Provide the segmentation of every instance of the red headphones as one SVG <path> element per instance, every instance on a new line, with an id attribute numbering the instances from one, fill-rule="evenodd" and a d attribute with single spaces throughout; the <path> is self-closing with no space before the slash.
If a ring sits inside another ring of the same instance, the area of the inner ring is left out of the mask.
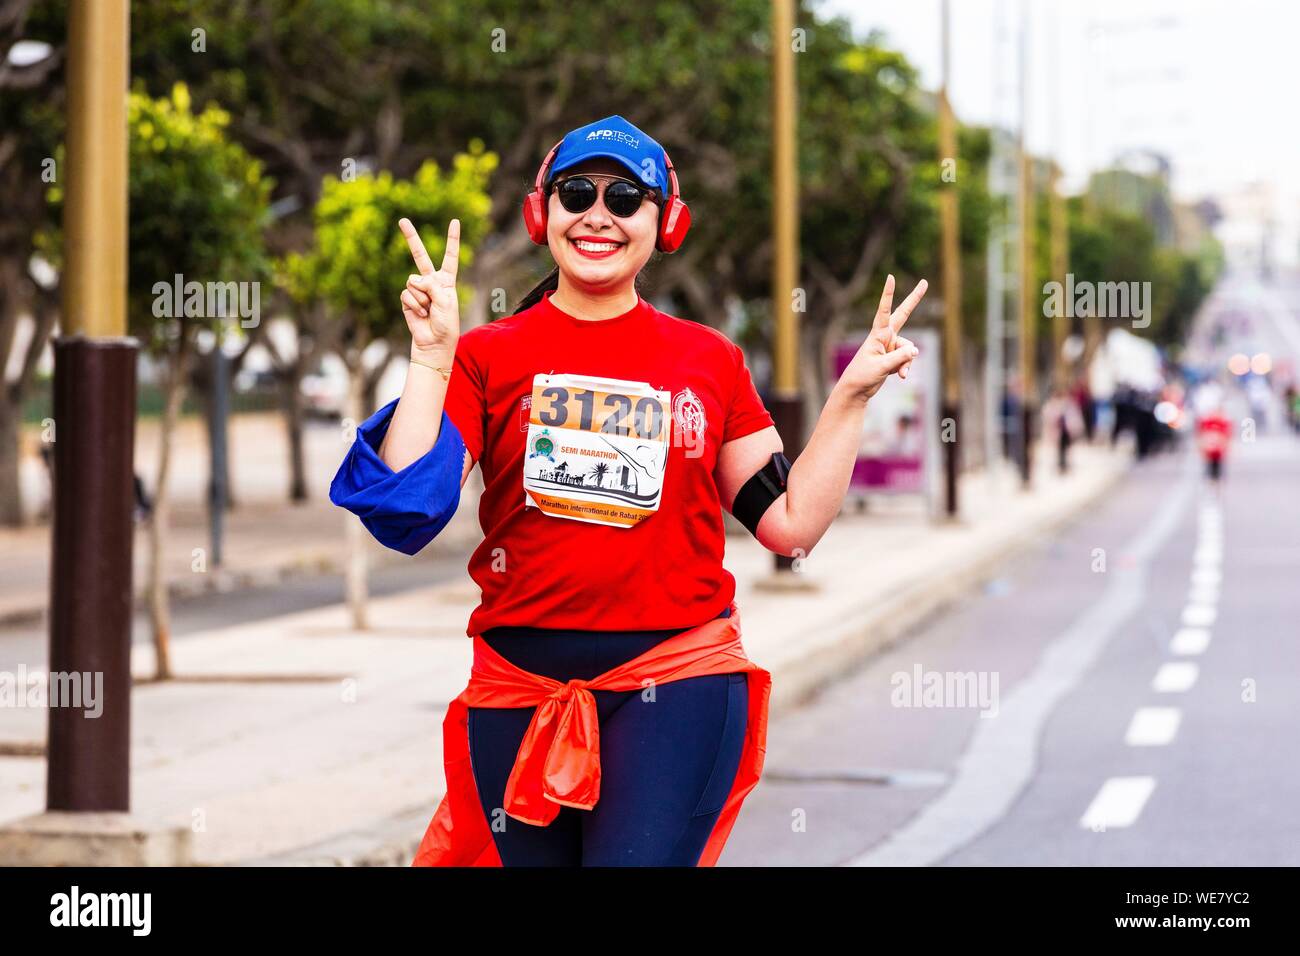
<path id="1" fill-rule="evenodd" d="M 675 252 L 681 245 L 690 227 L 691 217 L 688 206 L 680 197 L 678 182 L 674 167 L 665 150 L 664 158 L 671 192 L 661 207 L 656 248 L 666 253 Z M 547 172 L 563 139 L 550 150 L 538 172 L 533 189 L 525 197 L 523 208 L 523 218 L 530 238 L 535 244 L 547 245 L 547 199 L 543 186 Z"/>

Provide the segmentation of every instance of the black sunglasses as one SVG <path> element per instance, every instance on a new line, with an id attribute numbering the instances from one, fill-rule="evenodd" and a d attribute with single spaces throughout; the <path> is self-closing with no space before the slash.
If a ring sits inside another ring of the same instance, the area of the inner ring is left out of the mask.
<path id="1" fill-rule="evenodd" d="M 621 218 L 631 217 L 637 212 L 646 196 L 655 197 L 653 191 L 627 180 L 609 177 L 597 177 L 609 180 L 604 190 L 604 202 L 607 209 L 614 215 Z M 585 212 L 593 206 L 598 196 L 598 188 L 593 178 L 586 176 L 574 176 L 559 181 L 553 185 L 563 209 L 571 213 Z"/>

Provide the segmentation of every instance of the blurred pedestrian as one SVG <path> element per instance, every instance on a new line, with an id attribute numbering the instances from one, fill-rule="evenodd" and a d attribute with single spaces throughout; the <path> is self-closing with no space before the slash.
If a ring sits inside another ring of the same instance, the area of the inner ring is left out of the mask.
<path id="1" fill-rule="evenodd" d="M 1288 423 L 1292 431 L 1300 434 L 1300 393 L 1294 383 L 1288 383 L 1284 391 L 1284 408 Z"/>
<path id="2" fill-rule="evenodd" d="M 1012 374 L 1008 379 L 1000 404 L 1001 428 L 1003 454 L 1008 461 L 1015 462 L 1019 460 L 1020 434 L 1023 427 L 1022 413 L 1023 409 L 1021 383 L 1018 375 Z"/>
<path id="3" fill-rule="evenodd" d="M 133 484 L 135 503 L 135 508 L 134 512 L 137 523 L 147 521 L 153 514 L 153 503 L 148 495 L 143 481 L 138 472 L 133 475 Z"/>
<path id="4" fill-rule="evenodd" d="M 1231 439 L 1231 423 L 1220 404 L 1216 403 L 1211 405 L 1202 412 L 1197 423 L 1198 444 L 1206 465 L 1206 477 L 1218 488 L 1222 479 L 1224 462 Z"/>
<path id="5" fill-rule="evenodd" d="M 1116 445 L 1122 433 L 1135 427 L 1136 414 L 1135 391 L 1132 387 L 1121 383 L 1113 392 L 1112 403 L 1114 413 L 1111 440 L 1112 448 Z"/>
<path id="6" fill-rule="evenodd" d="M 1159 424 L 1155 416 L 1155 407 L 1157 403 L 1157 395 L 1148 391 L 1134 391 L 1130 408 L 1130 416 L 1136 439 L 1135 446 L 1137 460 L 1143 460 L 1157 450 L 1160 438 L 1159 431 Z"/>
<path id="7" fill-rule="evenodd" d="M 1097 422 L 1097 404 L 1085 377 L 1081 375 L 1077 380 L 1073 392 L 1073 397 L 1081 416 L 1086 441 L 1091 444 L 1094 440 Z"/>
<path id="8" fill-rule="evenodd" d="M 1069 451 L 1072 443 L 1085 435 L 1084 420 L 1072 394 L 1063 387 L 1056 387 L 1043 406 L 1042 416 L 1045 439 L 1057 448 L 1058 458 L 1058 470 L 1062 475 L 1069 471 Z"/>

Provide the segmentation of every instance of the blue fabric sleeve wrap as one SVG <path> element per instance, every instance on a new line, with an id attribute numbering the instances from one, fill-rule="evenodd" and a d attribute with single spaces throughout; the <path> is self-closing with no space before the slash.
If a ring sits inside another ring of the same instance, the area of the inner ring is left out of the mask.
<path id="1" fill-rule="evenodd" d="M 416 554 L 445 527 L 458 508 L 465 447 L 461 434 L 443 410 L 438 440 L 427 453 L 398 472 L 394 472 L 376 453 L 384 438 L 398 400 L 394 399 L 358 427 L 355 439 L 332 482 L 329 495 L 331 502 L 356 514 L 370 533 L 384 546 L 411 555 Z"/>

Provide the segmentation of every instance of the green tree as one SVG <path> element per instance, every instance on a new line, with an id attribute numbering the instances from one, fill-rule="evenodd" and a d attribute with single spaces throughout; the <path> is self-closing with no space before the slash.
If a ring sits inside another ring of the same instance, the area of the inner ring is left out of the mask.
<path id="1" fill-rule="evenodd" d="M 304 308 L 319 310 L 349 374 L 349 395 L 345 415 L 352 429 L 373 411 L 373 388 L 393 357 L 393 346 L 408 334 L 401 317 L 400 294 L 413 268 L 408 247 L 396 224 L 401 217 L 409 218 L 428 244 L 429 255 L 439 262 L 445 247 L 446 226 L 453 217 L 461 220 L 460 263 L 464 266 L 473 262 L 475 249 L 487 230 L 490 205 L 487 186 L 498 159 L 475 140 L 466 152 L 456 155 L 446 172 L 433 160 L 422 165 L 411 180 L 397 179 L 390 173 L 363 173 L 347 181 L 331 176 L 323 181 L 314 211 L 314 242 L 309 252 L 289 254 L 280 265 L 280 281 L 294 301 Z M 366 582 L 365 543 L 360 524 L 349 514 L 345 524 L 348 537 L 346 572 L 348 600 L 356 627 L 365 628 Z"/>
<path id="2" fill-rule="evenodd" d="M 50 226 L 51 216 L 44 194 L 49 183 L 58 182 L 62 167 L 55 164 L 55 149 L 63 133 L 63 31 L 64 5 L 60 0 L 4 0 L 0 5 L 0 210 L 0 374 L 0 526 L 16 526 L 24 520 L 19 478 L 20 449 L 19 444 L 23 406 L 37 380 L 38 363 L 56 324 L 58 311 L 57 286 L 46 287 L 34 280 L 31 268 L 36 232 Z M 46 56 L 12 61 L 9 53 L 18 42 L 46 44 Z M 24 337 L 17 333 L 26 319 L 30 333 Z M 4 371 L 15 366 L 18 374 L 9 379 Z"/>
<path id="3" fill-rule="evenodd" d="M 241 147 L 226 138 L 229 115 L 212 105 L 195 115 L 186 86 L 178 83 L 167 98 L 155 99 L 137 91 L 128 95 L 129 197 L 128 328 L 159 367 L 164 404 L 150 533 L 148 594 L 159 680 L 170 677 L 170 615 L 165 547 L 170 514 L 168 488 L 174 428 L 184 396 L 199 334 L 204 329 L 222 336 L 228 330 L 231 308 L 220 306 L 232 283 L 243 284 L 245 302 L 260 301 L 261 284 L 271 275 L 263 238 L 272 183 L 262 176 L 261 165 Z M 60 261 L 61 236 L 51 229 L 38 242 L 54 261 Z M 62 205 L 62 187 L 54 186 L 48 196 L 53 209 Z M 174 301 L 178 275 L 182 290 L 181 302 Z"/>

